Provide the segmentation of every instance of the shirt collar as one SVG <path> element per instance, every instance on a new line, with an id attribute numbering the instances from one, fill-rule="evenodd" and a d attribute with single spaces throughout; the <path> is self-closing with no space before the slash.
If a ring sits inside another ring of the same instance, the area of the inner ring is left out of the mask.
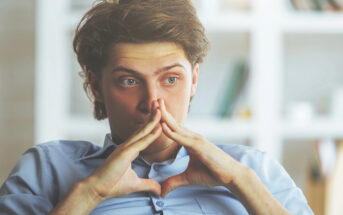
<path id="1" fill-rule="evenodd" d="M 102 158 L 106 159 L 115 149 L 117 146 L 117 144 L 113 143 L 112 139 L 110 134 L 107 134 L 105 137 L 104 143 L 102 148 L 101 148 L 98 146 L 97 145 L 98 149 L 89 154 L 87 153 L 86 155 L 79 158 L 78 161 L 80 161 L 97 158 Z"/>
<path id="2" fill-rule="evenodd" d="M 110 133 L 109 133 L 107 134 L 106 134 L 103 147 L 104 150 L 108 149 L 110 147 L 114 147 L 114 149 L 119 145 L 117 144 L 114 142 L 113 143 L 112 137 Z"/>

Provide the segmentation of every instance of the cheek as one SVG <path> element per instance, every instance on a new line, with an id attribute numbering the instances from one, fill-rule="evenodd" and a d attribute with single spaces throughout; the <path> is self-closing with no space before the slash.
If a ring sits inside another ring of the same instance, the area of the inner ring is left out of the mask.
<path id="1" fill-rule="evenodd" d="M 108 93 L 105 98 L 105 102 L 108 110 L 109 115 L 118 115 L 124 114 L 128 112 L 131 112 L 131 110 L 134 110 L 137 100 L 136 96 L 133 92 L 129 95 L 127 95 L 118 90 L 114 89 L 112 89 L 108 91 Z"/>
<path id="2" fill-rule="evenodd" d="M 175 93 L 164 98 L 166 106 L 167 109 L 178 122 L 183 122 L 187 116 L 190 98 L 190 89 L 186 88 L 183 88 L 183 89 Z"/>

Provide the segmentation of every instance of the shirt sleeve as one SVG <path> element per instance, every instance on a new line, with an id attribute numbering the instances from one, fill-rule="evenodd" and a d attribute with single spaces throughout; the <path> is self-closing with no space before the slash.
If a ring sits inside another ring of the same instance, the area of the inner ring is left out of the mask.
<path id="1" fill-rule="evenodd" d="M 223 149 L 227 153 L 239 162 L 253 170 L 258 176 L 262 182 L 273 196 L 293 215 L 313 215 L 313 213 L 307 202 L 306 198 L 301 190 L 294 182 L 287 172 L 279 162 L 266 153 L 251 147 L 239 145 L 220 145 L 219 147 Z"/>
<path id="2" fill-rule="evenodd" d="M 49 172 L 49 164 L 44 148 L 40 146 L 35 146 L 24 153 L 13 169 L 5 182 L 0 189 L 0 215 L 7 214 L 5 215 L 18 214 L 33 214 L 37 215 L 42 214 L 46 214 L 53 209 L 53 204 L 50 197 L 53 182 L 51 174 Z"/>
<path id="3" fill-rule="evenodd" d="M 274 159 L 266 153 L 260 152 L 259 161 L 254 160 L 261 165 L 255 170 L 262 182 L 266 185 L 268 189 L 272 194 L 291 214 L 296 215 L 312 215 L 313 213 L 307 202 L 306 198 L 300 188 L 296 186 L 296 185 L 292 179 L 283 167 Z"/>

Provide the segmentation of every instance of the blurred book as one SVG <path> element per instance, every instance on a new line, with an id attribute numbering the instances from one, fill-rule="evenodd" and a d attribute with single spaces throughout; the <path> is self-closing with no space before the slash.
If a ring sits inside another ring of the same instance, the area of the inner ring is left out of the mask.
<path id="1" fill-rule="evenodd" d="M 241 59 L 238 59 L 234 65 L 233 71 L 228 73 L 228 75 L 225 82 L 225 87 L 222 94 L 220 95 L 220 99 L 218 105 L 217 115 L 220 117 L 230 117 L 233 115 L 235 108 L 236 103 L 243 90 L 246 85 L 247 79 L 248 79 L 249 71 L 248 66 L 245 60 Z"/>
<path id="2" fill-rule="evenodd" d="M 221 8 L 226 11 L 247 11 L 251 9 L 251 1 L 249 0 L 221 0 Z"/>
<path id="3" fill-rule="evenodd" d="M 338 11 L 342 11 L 343 9 L 343 1 L 341 0 L 328 0 L 328 1 L 333 9 Z"/>
<path id="4" fill-rule="evenodd" d="M 289 0 L 292 6 L 295 10 L 302 11 L 343 11 L 343 0 Z"/>

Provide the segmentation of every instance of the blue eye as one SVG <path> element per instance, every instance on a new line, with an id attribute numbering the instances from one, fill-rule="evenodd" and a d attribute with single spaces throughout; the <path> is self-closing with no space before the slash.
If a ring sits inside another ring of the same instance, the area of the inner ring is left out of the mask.
<path id="1" fill-rule="evenodd" d="M 166 79 L 165 80 L 167 84 L 171 84 L 175 83 L 177 78 L 175 77 L 170 77 Z"/>
<path id="2" fill-rule="evenodd" d="M 136 81 L 133 79 L 125 79 L 122 81 L 124 85 L 132 86 L 132 85 L 136 84 Z"/>

